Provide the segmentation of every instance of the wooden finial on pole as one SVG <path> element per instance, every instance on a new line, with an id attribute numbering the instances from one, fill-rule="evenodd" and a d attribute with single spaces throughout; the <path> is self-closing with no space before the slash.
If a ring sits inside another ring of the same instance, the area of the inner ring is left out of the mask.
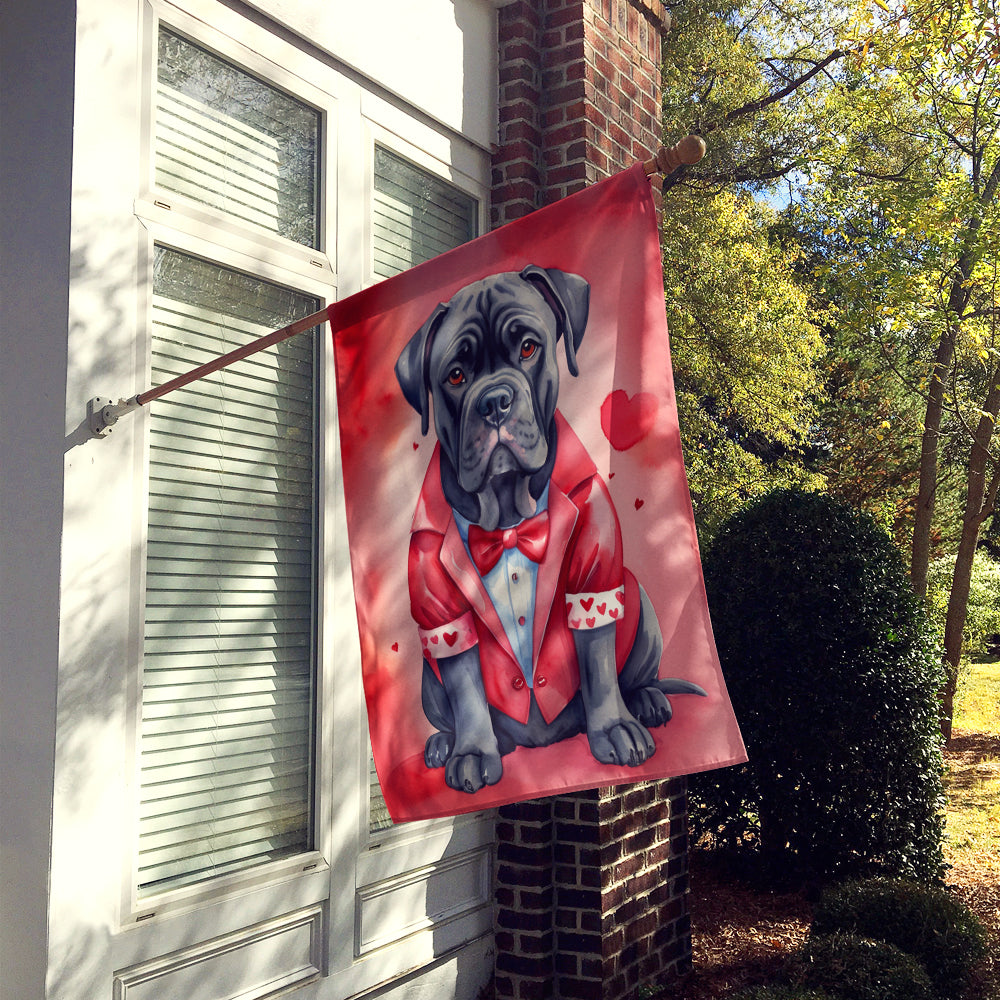
<path id="1" fill-rule="evenodd" d="M 660 146 L 655 157 L 644 162 L 643 167 L 647 176 L 656 173 L 666 176 L 682 165 L 693 165 L 697 163 L 704 157 L 707 148 L 704 139 L 694 134 L 685 137 L 671 147 Z"/>

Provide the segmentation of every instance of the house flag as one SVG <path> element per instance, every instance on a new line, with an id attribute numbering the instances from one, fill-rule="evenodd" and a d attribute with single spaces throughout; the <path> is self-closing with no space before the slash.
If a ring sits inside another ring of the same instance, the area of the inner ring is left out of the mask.
<path id="1" fill-rule="evenodd" d="M 746 754 L 717 661 L 679 438 L 669 353 L 656 214 L 648 180 L 639 165 L 331 306 L 347 523 L 372 750 L 387 807 L 395 822 L 463 813 L 539 796 L 690 773 L 742 762 Z"/>

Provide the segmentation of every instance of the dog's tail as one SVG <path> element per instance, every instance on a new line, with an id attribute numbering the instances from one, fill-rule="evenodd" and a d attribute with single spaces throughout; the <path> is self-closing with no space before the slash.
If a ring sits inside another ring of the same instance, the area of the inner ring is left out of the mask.
<path id="1" fill-rule="evenodd" d="M 698 685 L 688 681 L 676 678 L 659 678 L 653 683 L 664 695 L 691 694 L 707 697 L 707 692 Z"/>

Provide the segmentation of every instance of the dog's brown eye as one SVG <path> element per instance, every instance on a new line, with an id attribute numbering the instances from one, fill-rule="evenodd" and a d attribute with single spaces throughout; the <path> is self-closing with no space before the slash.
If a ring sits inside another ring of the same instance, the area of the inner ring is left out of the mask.
<path id="1" fill-rule="evenodd" d="M 526 340 L 521 344 L 520 357 L 522 360 L 526 360 L 532 357 L 536 352 L 538 348 L 538 343 L 532 340 Z"/>
<path id="2" fill-rule="evenodd" d="M 455 386 L 462 385 L 465 381 L 465 376 L 463 370 L 459 367 L 455 367 L 448 373 L 447 380 L 450 385 Z"/>

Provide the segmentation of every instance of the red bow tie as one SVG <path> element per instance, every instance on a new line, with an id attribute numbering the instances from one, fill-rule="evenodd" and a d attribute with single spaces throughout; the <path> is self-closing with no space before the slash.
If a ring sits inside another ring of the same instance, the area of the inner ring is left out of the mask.
<path id="1" fill-rule="evenodd" d="M 545 554 L 549 535 L 549 518 L 546 510 L 514 527 L 489 531 L 474 524 L 470 526 L 468 538 L 470 552 L 474 563 L 481 576 L 485 576 L 495 567 L 504 549 L 511 549 L 516 547 L 533 562 L 539 563 Z"/>

